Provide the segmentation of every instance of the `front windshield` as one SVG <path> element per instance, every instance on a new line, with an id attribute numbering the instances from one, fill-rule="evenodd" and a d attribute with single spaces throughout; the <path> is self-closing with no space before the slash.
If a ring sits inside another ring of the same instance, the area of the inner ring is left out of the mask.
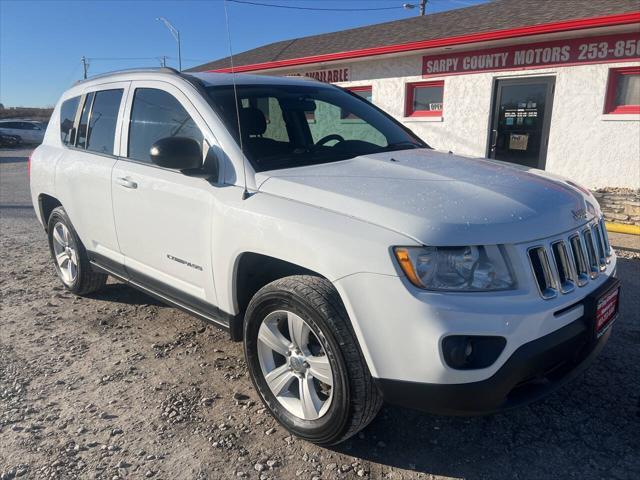
<path id="1" fill-rule="evenodd" d="M 301 85 L 246 85 L 238 84 L 237 90 L 243 151 L 256 171 L 289 168 L 343 160 L 361 155 L 404 149 L 428 147 L 422 141 L 389 117 L 358 96 L 334 87 Z M 212 104 L 233 136 L 239 141 L 237 116 L 233 85 L 205 87 Z"/>

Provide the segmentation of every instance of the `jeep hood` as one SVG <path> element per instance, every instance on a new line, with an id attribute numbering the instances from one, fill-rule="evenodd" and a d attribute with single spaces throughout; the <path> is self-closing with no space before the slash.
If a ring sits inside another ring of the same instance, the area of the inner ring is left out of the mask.
<path id="1" fill-rule="evenodd" d="M 256 173 L 256 182 L 259 191 L 329 210 L 396 231 L 426 245 L 500 244 L 525 242 L 554 235 L 577 227 L 596 214 L 597 202 L 587 192 L 583 193 L 563 179 L 545 172 L 496 161 L 463 157 L 427 149 L 418 149 L 368 155 L 333 163 Z"/>

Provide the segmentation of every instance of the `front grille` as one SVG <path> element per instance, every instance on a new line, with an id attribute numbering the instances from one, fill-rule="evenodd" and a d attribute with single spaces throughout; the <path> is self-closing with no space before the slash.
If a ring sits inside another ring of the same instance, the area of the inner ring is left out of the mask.
<path id="1" fill-rule="evenodd" d="M 588 283 L 590 279 L 595 279 L 610 261 L 612 253 L 604 223 L 602 219 L 577 232 L 573 232 L 565 238 L 555 239 L 544 245 L 536 245 L 528 249 L 529 260 L 540 295 L 545 299 L 551 299 L 559 294 L 566 294 L 572 291 L 577 287 L 582 287 Z"/>

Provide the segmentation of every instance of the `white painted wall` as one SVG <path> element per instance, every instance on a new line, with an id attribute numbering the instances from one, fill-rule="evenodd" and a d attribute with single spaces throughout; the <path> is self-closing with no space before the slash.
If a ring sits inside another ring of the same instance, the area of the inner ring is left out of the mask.
<path id="1" fill-rule="evenodd" d="M 492 72 L 428 78 L 432 80 L 445 79 L 443 118 L 404 118 L 405 83 L 424 80 L 421 75 L 422 54 L 354 62 L 349 64 L 351 81 L 337 84 L 343 86 L 372 85 L 374 103 L 404 123 L 434 148 L 465 155 L 485 157 L 487 148 L 493 83 L 495 79 L 525 77 L 537 75 L 555 76 L 556 84 L 546 165 L 548 171 L 569 177 L 589 188 L 610 187 L 640 188 L 640 116 L 602 115 L 609 69 L 614 67 L 640 65 L 634 62 L 558 67 L 521 71 Z M 312 68 L 274 72 L 270 74 L 283 74 L 302 73 L 306 70 L 319 70 L 316 66 Z"/>

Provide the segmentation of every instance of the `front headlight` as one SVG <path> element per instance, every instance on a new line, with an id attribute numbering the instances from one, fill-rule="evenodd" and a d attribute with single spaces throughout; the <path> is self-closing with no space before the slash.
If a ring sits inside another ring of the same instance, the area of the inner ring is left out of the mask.
<path id="1" fill-rule="evenodd" d="M 394 253 L 403 271 L 411 282 L 417 287 L 432 290 L 465 291 L 480 291 L 503 290 L 513 288 L 515 283 L 504 252 L 500 246 L 466 246 L 462 247 L 394 247 Z"/>

